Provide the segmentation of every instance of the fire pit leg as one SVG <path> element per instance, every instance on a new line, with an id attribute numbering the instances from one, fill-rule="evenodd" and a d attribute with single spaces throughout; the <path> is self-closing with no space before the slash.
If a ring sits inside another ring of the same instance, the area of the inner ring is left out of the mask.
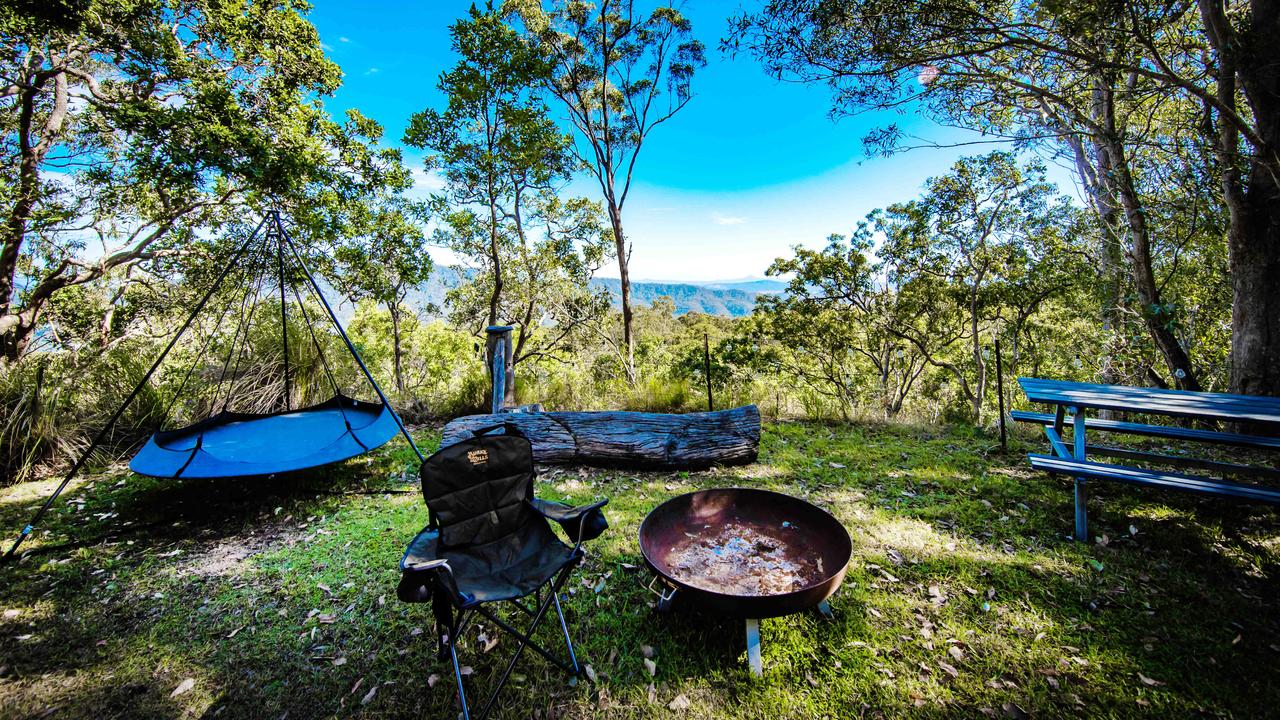
<path id="1" fill-rule="evenodd" d="M 763 673 L 760 645 L 759 623 L 758 619 L 746 619 L 746 636 L 748 660 L 751 674 L 755 677 L 761 677 Z"/>
<path id="2" fill-rule="evenodd" d="M 825 619 L 830 620 L 834 619 L 834 614 L 829 604 L 825 599 L 816 606 L 816 609 Z"/>

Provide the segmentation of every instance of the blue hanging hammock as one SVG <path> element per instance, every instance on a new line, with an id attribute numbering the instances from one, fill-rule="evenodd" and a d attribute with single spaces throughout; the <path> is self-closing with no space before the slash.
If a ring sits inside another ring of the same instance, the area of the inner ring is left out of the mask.
<path id="1" fill-rule="evenodd" d="M 188 427 L 155 433 L 130 462 L 130 470 L 139 474 L 164 478 L 208 478 L 262 476 L 310 468 L 346 460 L 382 446 L 400 432 L 388 406 L 356 400 L 339 395 L 322 403 L 290 411 L 265 414 L 223 412 Z"/>
<path id="2" fill-rule="evenodd" d="M 22 531 L 4 557 L 9 559 L 92 455 L 220 287 L 235 270 L 244 276 L 259 270 L 258 281 L 238 277 L 233 286 L 244 291 L 238 306 L 242 325 L 235 330 L 217 385 L 232 377 L 221 412 L 186 427 L 155 432 L 130 462 L 130 469 L 139 474 L 161 478 L 211 478 L 268 476 L 326 465 L 358 456 L 384 444 L 400 432 L 421 461 L 423 456 L 364 363 L 285 228 L 277 211 L 271 211 L 237 248 L 209 288 L 134 389 L 119 406 Z M 240 354 L 235 352 L 237 342 L 247 343 L 259 291 L 272 259 L 278 274 L 275 283 L 279 291 L 282 351 L 284 360 L 282 410 L 264 414 L 228 411 L 235 385 L 235 371 L 227 372 L 234 357 L 238 371 Z M 302 408 L 290 408 L 291 380 L 286 291 L 291 289 L 334 394 L 329 400 Z M 380 402 L 359 401 L 343 395 L 331 371 L 297 283 L 285 272 L 287 264 L 306 281 L 305 287 L 323 307 L 325 314 Z M 229 303 L 197 356 L 201 356 L 235 302 Z M 261 239 L 264 253 L 244 259 L 255 239 Z M 194 360 L 174 397 L 175 402 L 195 366 Z M 274 241 L 275 257 L 269 255 Z"/>

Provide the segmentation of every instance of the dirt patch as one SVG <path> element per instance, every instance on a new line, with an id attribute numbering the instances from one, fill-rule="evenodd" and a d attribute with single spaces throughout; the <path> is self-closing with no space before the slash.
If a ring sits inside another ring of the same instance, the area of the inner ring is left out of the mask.
<path id="1" fill-rule="evenodd" d="M 217 541 L 200 545 L 188 552 L 177 568 L 181 574 L 208 577 L 236 575 L 244 570 L 245 561 L 254 556 L 294 545 L 307 534 L 305 529 L 280 523 L 261 527 L 245 535 L 221 539 Z"/>

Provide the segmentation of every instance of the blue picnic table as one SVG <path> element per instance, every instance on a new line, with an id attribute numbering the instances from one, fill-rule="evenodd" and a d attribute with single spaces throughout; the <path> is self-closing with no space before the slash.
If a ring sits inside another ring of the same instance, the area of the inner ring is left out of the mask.
<path id="1" fill-rule="evenodd" d="M 1222 478 L 1223 474 L 1260 478 L 1280 478 L 1280 469 L 1179 455 L 1160 454 L 1091 442 L 1088 433 L 1117 433 L 1266 450 L 1280 450 L 1280 438 L 1180 426 L 1130 422 L 1109 418 L 1087 417 L 1089 411 L 1109 411 L 1217 422 L 1259 424 L 1280 430 L 1280 398 L 1108 385 L 1019 377 L 1019 383 L 1029 401 L 1052 406 L 1053 413 L 1012 411 L 1012 419 L 1042 425 L 1053 454 L 1028 454 L 1032 468 L 1074 478 L 1075 538 L 1083 542 L 1089 539 L 1086 507 L 1090 480 L 1105 480 L 1234 498 L 1247 501 L 1280 505 L 1280 489 Z M 1090 459 L 1090 455 L 1201 470 L 1209 474 L 1168 471 Z M 1064 438 L 1069 416 L 1071 431 L 1070 441 Z"/>

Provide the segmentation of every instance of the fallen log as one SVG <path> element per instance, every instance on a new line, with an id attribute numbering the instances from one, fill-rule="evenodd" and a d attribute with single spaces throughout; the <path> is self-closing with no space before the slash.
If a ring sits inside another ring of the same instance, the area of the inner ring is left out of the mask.
<path id="1" fill-rule="evenodd" d="M 532 443 L 535 462 L 551 464 L 575 463 L 601 466 L 655 469 L 698 469 L 718 465 L 747 464 L 756 461 L 760 436 L 760 414 L 755 404 L 722 411 L 674 414 L 615 411 L 593 412 L 508 413 L 465 416 L 450 421 L 443 430 L 442 447 L 470 438 L 474 430 L 504 423 L 515 425 Z"/>

